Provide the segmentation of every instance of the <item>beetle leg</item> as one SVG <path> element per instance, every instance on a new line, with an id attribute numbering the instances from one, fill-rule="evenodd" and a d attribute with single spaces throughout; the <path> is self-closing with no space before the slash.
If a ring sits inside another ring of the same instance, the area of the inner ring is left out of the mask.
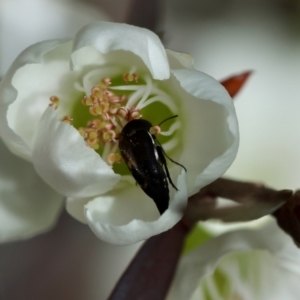
<path id="1" fill-rule="evenodd" d="M 177 162 L 172 159 L 167 155 L 159 141 L 156 139 L 155 138 L 155 142 L 158 144 L 157 147 L 161 147 L 160 148 L 162 152 L 162 156 L 164 157 L 164 156 L 166 157 L 172 162 L 178 165 L 179 166 L 181 166 L 185 171 L 186 173 L 187 171 L 187 169 L 181 164 Z"/>
<path id="2" fill-rule="evenodd" d="M 171 178 L 170 175 L 167 165 L 166 158 L 165 160 L 164 154 L 165 154 L 163 149 L 160 145 L 156 145 L 157 152 L 161 163 L 163 166 L 165 170 L 165 172 L 170 183 L 173 187 L 174 189 L 178 191 L 178 190 L 174 183 L 173 183 Z"/>

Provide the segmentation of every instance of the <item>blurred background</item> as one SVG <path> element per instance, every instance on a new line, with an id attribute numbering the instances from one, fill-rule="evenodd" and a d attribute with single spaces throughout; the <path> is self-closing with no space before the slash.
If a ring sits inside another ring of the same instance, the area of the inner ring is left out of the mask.
<path id="1" fill-rule="evenodd" d="M 100 20 L 108 20 L 127 23 L 133 10 L 138 11 L 135 17 L 156 25 L 156 31 L 162 33 L 164 42 L 167 48 L 189 53 L 194 57 L 196 68 L 220 80 L 247 70 L 253 70 L 253 74 L 244 88 L 235 99 L 237 113 L 240 125 L 241 141 L 238 156 L 226 175 L 237 179 L 263 182 L 274 188 L 286 188 L 295 189 L 300 187 L 300 25 L 300 2 L 296 0 L 177 0 L 153 1 L 157 14 L 154 15 L 147 1 L 113 0 L 92 0 L 88 1 L 70 0 L 0 0 L 0 76 L 3 76 L 17 55 L 26 47 L 41 40 L 73 36 L 83 25 Z M 140 245 L 121 247 L 108 245 L 97 239 L 88 228 L 63 213 L 56 226 L 52 231 L 28 240 L 0 245 L 0 300 L 55 299 L 89 300 L 106 299 L 117 280 Z"/>

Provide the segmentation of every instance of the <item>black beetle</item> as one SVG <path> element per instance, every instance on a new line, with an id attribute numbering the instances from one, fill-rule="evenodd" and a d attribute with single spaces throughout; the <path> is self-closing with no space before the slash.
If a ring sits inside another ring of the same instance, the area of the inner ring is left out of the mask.
<path id="1" fill-rule="evenodd" d="M 173 162 L 179 165 L 185 169 L 182 165 L 174 161 L 167 156 L 162 146 L 160 145 L 155 136 L 150 133 L 150 128 L 154 126 L 149 121 L 142 119 L 136 119 L 128 122 L 122 130 L 119 139 L 119 148 L 122 156 L 127 166 L 138 184 L 149 197 L 153 199 L 161 215 L 167 210 L 169 203 L 169 192 L 168 181 L 177 191 L 177 189 L 171 179 L 165 157 L 169 158 Z M 178 116 L 172 116 L 159 124 L 159 125 L 168 120 Z"/>

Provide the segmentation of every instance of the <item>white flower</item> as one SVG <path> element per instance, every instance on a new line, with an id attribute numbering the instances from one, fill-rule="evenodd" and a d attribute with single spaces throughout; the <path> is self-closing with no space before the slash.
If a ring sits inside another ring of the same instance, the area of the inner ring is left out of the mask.
<path id="1" fill-rule="evenodd" d="M 295 300 L 299 298 L 300 288 L 298 283 L 300 272 L 300 252 L 290 237 L 280 230 L 274 220 L 267 223 L 259 229 L 247 229 L 232 231 L 221 235 L 183 256 L 179 264 L 176 276 L 169 294 L 168 299 L 177 300 L 185 299 L 200 300 L 210 299 L 219 300 L 266 300 L 270 299 L 275 300 L 280 300 L 284 299 Z"/>
<path id="2" fill-rule="evenodd" d="M 1 137 L 11 152 L 32 163 L 37 173 L 57 194 L 57 198 L 65 197 L 68 212 L 77 219 L 88 224 L 99 238 L 112 244 L 127 244 L 134 243 L 169 229 L 181 219 L 188 197 L 224 173 L 235 158 L 238 146 L 238 130 L 235 112 L 232 101 L 225 90 L 217 81 L 193 68 L 192 58 L 188 55 L 164 49 L 158 37 L 148 30 L 128 25 L 101 22 L 84 27 L 73 39 L 45 41 L 31 46 L 19 55 L 0 84 L 0 131 Z M 158 138 L 169 157 L 188 168 L 185 174 L 177 164 L 169 164 L 170 175 L 178 190 L 170 189 L 170 204 L 165 213 L 160 216 L 154 202 L 135 183 L 127 167 L 120 160 L 117 137 L 128 120 L 141 117 L 156 125 L 165 119 L 178 114 L 177 118 L 153 129 L 159 132 Z M 0 197 L 1 208 L 5 202 L 5 197 Z M 35 195 L 37 190 L 33 189 L 27 192 Z M 23 179 L 16 175 L 15 181 Z M 34 205 L 28 200 L 28 206 Z"/>

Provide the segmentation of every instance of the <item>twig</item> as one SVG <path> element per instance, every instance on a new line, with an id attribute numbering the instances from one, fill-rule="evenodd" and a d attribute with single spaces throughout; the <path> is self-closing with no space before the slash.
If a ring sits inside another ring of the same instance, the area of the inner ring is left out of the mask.
<path id="1" fill-rule="evenodd" d="M 189 230 L 180 222 L 170 230 L 159 235 L 151 238 L 144 244 L 120 279 L 108 300 L 136 300 L 140 299 L 147 300 L 163 300 L 168 292 L 182 248 L 185 237 Z"/>
<path id="2" fill-rule="evenodd" d="M 266 187 L 261 184 L 247 183 L 221 178 L 203 188 L 199 193 L 198 193 L 190 198 L 184 217 L 184 220 L 189 223 L 211 219 L 218 219 L 225 222 L 246 221 L 257 219 L 272 213 L 287 201 L 292 195 L 294 191 L 288 190 L 277 191 Z M 238 204 L 231 206 L 218 208 L 215 203 L 216 197 L 228 198 Z"/>

